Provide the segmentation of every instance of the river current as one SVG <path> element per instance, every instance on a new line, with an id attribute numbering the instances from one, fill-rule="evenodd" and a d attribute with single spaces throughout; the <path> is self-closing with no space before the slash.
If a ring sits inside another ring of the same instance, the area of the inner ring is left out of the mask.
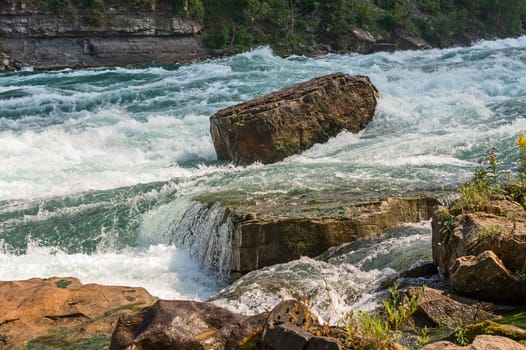
<path id="1" fill-rule="evenodd" d="M 179 238 L 188 230 L 207 231 L 221 210 L 212 208 L 195 229 L 182 223 L 196 208 L 192 196 L 230 190 L 247 196 L 325 191 L 344 191 L 357 194 L 414 192 L 452 188 L 470 177 L 486 149 L 496 146 L 503 170 L 515 170 L 518 151 L 514 141 L 519 133 L 526 131 L 526 37 L 478 43 L 470 47 L 361 55 L 329 55 L 317 58 L 275 56 L 269 48 L 260 48 L 228 58 L 186 65 L 161 66 L 152 64 L 136 68 L 107 68 L 45 72 L 26 71 L 0 75 L 0 280 L 14 280 L 35 277 L 76 276 L 83 282 L 142 286 L 158 297 L 206 300 L 212 296 L 217 303 L 242 312 L 257 312 L 276 303 L 277 299 L 306 294 L 323 310 L 332 303 L 332 309 L 343 310 L 367 306 L 374 286 L 384 277 L 419 260 L 430 259 L 430 223 L 404 226 L 382 239 L 335 249 L 316 259 L 306 258 L 252 273 L 216 295 L 226 285 L 224 276 L 210 270 L 210 259 L 200 240 L 185 246 Z M 317 76 L 337 72 L 368 75 L 381 94 L 373 121 L 359 134 L 343 132 L 331 140 L 276 164 L 239 167 L 217 161 L 209 132 L 209 117 L 217 110 Z M 229 258 L 218 240 L 215 255 L 220 262 Z"/>

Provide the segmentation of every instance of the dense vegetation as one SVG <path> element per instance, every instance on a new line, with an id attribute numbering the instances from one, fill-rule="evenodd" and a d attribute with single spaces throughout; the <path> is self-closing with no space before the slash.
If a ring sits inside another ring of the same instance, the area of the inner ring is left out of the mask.
<path id="1" fill-rule="evenodd" d="M 190 17 L 204 24 L 203 39 L 209 47 L 230 52 L 245 50 L 256 45 L 269 44 L 280 54 L 310 52 L 318 48 L 344 51 L 349 49 L 349 29 L 357 27 L 367 30 L 379 39 L 390 40 L 393 34 L 401 30 L 416 33 L 434 46 L 442 47 L 457 43 L 465 43 L 475 38 L 514 36 L 523 33 L 526 28 L 526 1 L 520 0 L 318 0 L 131 0 L 132 5 L 139 9 L 154 8 L 160 2 L 170 4 L 175 14 Z M 50 11 L 75 19 L 79 13 L 93 23 L 104 23 L 105 8 L 119 0 L 30 0 L 35 4 Z"/>

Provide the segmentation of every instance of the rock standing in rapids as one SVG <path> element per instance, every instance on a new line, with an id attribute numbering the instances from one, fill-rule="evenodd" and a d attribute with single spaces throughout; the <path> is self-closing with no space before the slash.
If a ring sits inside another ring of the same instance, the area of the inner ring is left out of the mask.
<path id="1" fill-rule="evenodd" d="M 256 99 L 220 110 L 210 118 L 211 124 L 211 133 L 217 155 L 219 160 L 229 160 L 239 165 L 246 165 L 258 161 L 267 164 L 282 160 L 288 156 L 304 151 L 316 143 L 325 142 L 343 130 L 357 132 L 365 128 L 373 116 L 377 102 L 378 91 L 367 77 L 337 73 L 317 78 L 289 87 Z"/>

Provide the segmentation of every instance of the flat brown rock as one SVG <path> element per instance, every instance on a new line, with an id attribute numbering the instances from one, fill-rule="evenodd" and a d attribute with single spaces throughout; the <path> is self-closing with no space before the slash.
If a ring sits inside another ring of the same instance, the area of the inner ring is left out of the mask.
<path id="1" fill-rule="evenodd" d="M 104 286 L 93 284 L 82 285 L 77 278 L 62 278 L 54 277 L 49 279 L 34 278 L 26 281 L 0 282 L 0 348 L 13 349 L 24 349 L 29 340 L 37 344 L 49 343 L 54 345 L 79 343 L 82 339 L 99 338 L 101 342 L 109 343 L 109 336 L 115 326 L 120 315 L 133 312 L 154 302 L 155 298 L 142 288 Z"/>
<path id="2" fill-rule="evenodd" d="M 354 76 L 338 73 L 313 79 L 241 104 L 220 110 L 210 118 L 210 129 L 217 155 L 219 160 L 230 160 L 237 164 L 245 165 L 258 161 L 265 163 L 272 163 L 309 148 L 316 143 L 325 142 L 343 130 L 357 132 L 364 128 L 372 118 L 376 106 L 377 90 L 366 76 Z"/>

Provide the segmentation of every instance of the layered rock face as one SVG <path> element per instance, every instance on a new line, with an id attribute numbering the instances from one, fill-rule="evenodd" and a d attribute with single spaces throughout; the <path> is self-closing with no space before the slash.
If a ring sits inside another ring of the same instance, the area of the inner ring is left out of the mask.
<path id="1" fill-rule="evenodd" d="M 443 207 L 438 209 L 433 216 L 433 236 L 432 240 L 434 261 L 439 267 L 441 273 L 450 278 L 452 288 L 458 292 L 482 299 L 488 299 L 506 302 L 526 302 L 526 240 L 526 212 L 521 205 L 503 196 L 492 197 L 491 203 L 484 208 L 476 211 L 466 209 L 459 213 Z"/>
<path id="2" fill-rule="evenodd" d="M 258 161 L 265 163 L 272 163 L 307 149 L 316 143 L 325 142 L 343 130 L 357 132 L 364 128 L 373 116 L 377 101 L 377 91 L 368 78 L 363 76 L 353 76 L 339 73 L 316 78 L 247 102 L 218 111 L 210 119 L 210 129 L 218 159 L 232 161 L 237 164 L 246 165 Z"/>
<path id="3" fill-rule="evenodd" d="M 235 279 L 248 272 L 270 265 L 287 262 L 303 256 L 317 256 L 331 247 L 381 234 L 404 223 L 414 223 L 431 218 L 432 208 L 438 204 L 436 198 L 431 195 L 409 196 L 365 201 L 343 192 L 311 193 L 291 196 L 275 194 L 255 195 L 248 202 L 244 194 L 237 195 L 232 193 L 219 192 L 193 198 L 207 208 L 216 203 L 226 210 L 230 222 L 227 226 L 231 232 L 232 257 L 231 278 Z"/>
<path id="4" fill-rule="evenodd" d="M 20 61 L 37 69 L 55 69 L 67 67 L 122 66 L 145 63 L 153 61 L 160 63 L 186 62 L 206 58 L 207 52 L 195 35 L 202 29 L 199 24 L 191 20 L 173 16 L 171 8 L 165 7 L 148 9 L 136 8 L 131 4 L 115 2 L 115 6 L 107 9 L 105 14 L 95 22 L 81 13 L 73 18 L 66 16 L 59 16 L 32 8 L 30 3 L 24 0 L 20 1 L 11 0 L 0 4 L 0 35 L 3 46 L 9 53 L 12 59 Z"/>
<path id="5" fill-rule="evenodd" d="M 72 278 L 56 278 L 40 279 L 36 278 L 25 281 L 5 282 L 0 282 L 0 349 L 26 349 L 29 343 L 34 348 L 45 348 L 49 345 L 62 348 L 83 348 L 83 344 L 95 344 L 100 343 L 101 348 L 109 343 L 109 336 L 121 315 L 134 312 L 153 303 L 156 299 L 142 288 L 100 286 L 95 284 L 82 285 L 78 279 Z"/>

